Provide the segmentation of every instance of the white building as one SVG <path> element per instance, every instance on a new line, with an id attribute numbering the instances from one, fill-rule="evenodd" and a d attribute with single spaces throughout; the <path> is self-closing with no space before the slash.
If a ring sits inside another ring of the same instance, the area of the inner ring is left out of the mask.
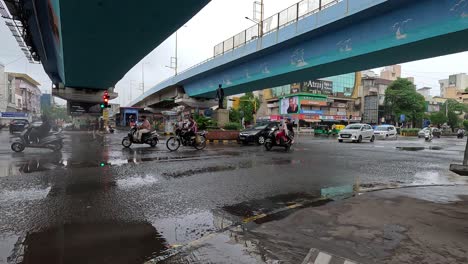
<path id="1" fill-rule="evenodd" d="M 432 88 L 428 87 L 422 87 L 424 88 L 417 89 L 417 92 L 422 95 L 424 96 L 425 100 L 425 101 L 429 101 L 432 100 L 432 96 L 431 96 L 430 92 Z"/>
<path id="2" fill-rule="evenodd" d="M 0 63 L 0 112 L 16 112 L 16 104 L 15 91 L 12 80 L 4 70 L 4 65 Z"/>
<path id="3" fill-rule="evenodd" d="M 456 98 L 458 93 L 463 93 L 468 86 L 468 75 L 465 73 L 460 73 L 458 74 L 450 75 L 448 79 L 439 80 L 441 95 L 441 97 L 446 98 L 450 98 L 454 99 Z"/>

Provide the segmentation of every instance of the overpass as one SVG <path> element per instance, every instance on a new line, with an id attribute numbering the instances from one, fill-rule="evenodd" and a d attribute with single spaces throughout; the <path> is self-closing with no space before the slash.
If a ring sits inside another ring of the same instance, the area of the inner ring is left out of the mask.
<path id="1" fill-rule="evenodd" d="M 213 57 L 181 73 L 158 84 L 130 104 L 137 106 L 145 105 L 162 91 L 167 89 L 182 88 L 188 96 L 198 98 L 213 98 L 218 84 L 222 84 L 226 95 L 231 95 L 302 81 L 321 78 L 388 65 L 454 53 L 468 50 L 468 5 L 465 0 L 420 0 L 416 1 L 394 0 L 329 0 L 313 1 L 305 0 L 263 21 L 263 35 L 259 36 L 258 26 L 254 26 L 215 46 Z"/>
<path id="2" fill-rule="evenodd" d="M 168 1 L 142 0 L 137 1 L 119 0 L 81 0 L 77 1 L 63 0 L 4 0 L 5 6 L 0 0 L 0 15 L 6 19 L 7 25 L 30 61 L 35 62 L 41 62 L 54 85 L 53 94 L 68 100 L 100 101 L 103 90 L 111 88 L 135 65 L 204 7 L 211 0 L 190 0 Z"/>

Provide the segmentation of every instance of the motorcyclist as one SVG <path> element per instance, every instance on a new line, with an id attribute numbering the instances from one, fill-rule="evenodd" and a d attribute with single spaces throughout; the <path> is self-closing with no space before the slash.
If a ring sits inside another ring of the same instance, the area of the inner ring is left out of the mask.
<path id="1" fill-rule="evenodd" d="M 198 130 L 198 128 L 197 124 L 192 115 L 190 115 L 189 118 L 187 125 L 187 130 L 186 134 L 185 134 L 187 138 L 191 138 L 191 137 L 195 136 Z"/>
<path id="2" fill-rule="evenodd" d="M 280 131 L 276 134 L 276 140 L 278 145 L 283 142 L 287 142 L 288 140 L 292 140 L 293 133 L 294 133 L 293 129 L 293 125 L 290 121 L 290 119 L 286 119 L 281 125 L 280 127 Z"/>
<path id="3" fill-rule="evenodd" d="M 138 125 L 137 128 L 137 138 L 141 143 L 142 136 L 143 134 L 151 132 L 151 126 L 149 122 L 146 117 L 147 116 L 142 116 L 141 119 L 141 125 Z"/>
<path id="4" fill-rule="evenodd" d="M 40 140 L 48 135 L 52 127 L 51 123 L 49 119 L 46 115 L 42 115 L 41 118 L 42 123 L 39 127 L 35 128 L 32 129 L 29 135 L 29 137 L 30 141 L 35 142 L 39 142 Z"/>
<path id="5" fill-rule="evenodd" d="M 459 128 L 457 131 L 457 137 L 459 138 L 463 138 L 465 133 L 465 130 L 463 128 Z"/>

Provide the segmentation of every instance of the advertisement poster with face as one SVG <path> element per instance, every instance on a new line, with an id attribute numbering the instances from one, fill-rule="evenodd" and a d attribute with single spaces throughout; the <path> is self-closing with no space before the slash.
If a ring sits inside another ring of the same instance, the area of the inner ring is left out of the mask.
<path id="1" fill-rule="evenodd" d="M 281 106 L 280 113 L 283 114 L 294 114 L 299 113 L 299 105 L 298 103 L 299 101 L 297 96 L 293 96 L 295 97 L 283 98 L 281 101 Z"/>

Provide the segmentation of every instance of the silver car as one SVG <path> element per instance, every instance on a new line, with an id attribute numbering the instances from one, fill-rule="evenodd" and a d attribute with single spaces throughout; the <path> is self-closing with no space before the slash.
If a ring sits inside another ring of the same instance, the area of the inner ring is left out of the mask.
<path id="1" fill-rule="evenodd" d="M 369 140 L 370 142 L 374 142 L 375 138 L 374 131 L 370 125 L 366 124 L 350 124 L 340 131 L 339 134 L 338 140 L 340 143 L 346 141 L 356 142 L 360 143 L 364 140 Z"/>
<path id="2" fill-rule="evenodd" d="M 380 125 L 375 128 L 374 133 L 375 137 L 379 139 L 396 139 L 397 137 L 397 131 L 394 125 Z"/>

